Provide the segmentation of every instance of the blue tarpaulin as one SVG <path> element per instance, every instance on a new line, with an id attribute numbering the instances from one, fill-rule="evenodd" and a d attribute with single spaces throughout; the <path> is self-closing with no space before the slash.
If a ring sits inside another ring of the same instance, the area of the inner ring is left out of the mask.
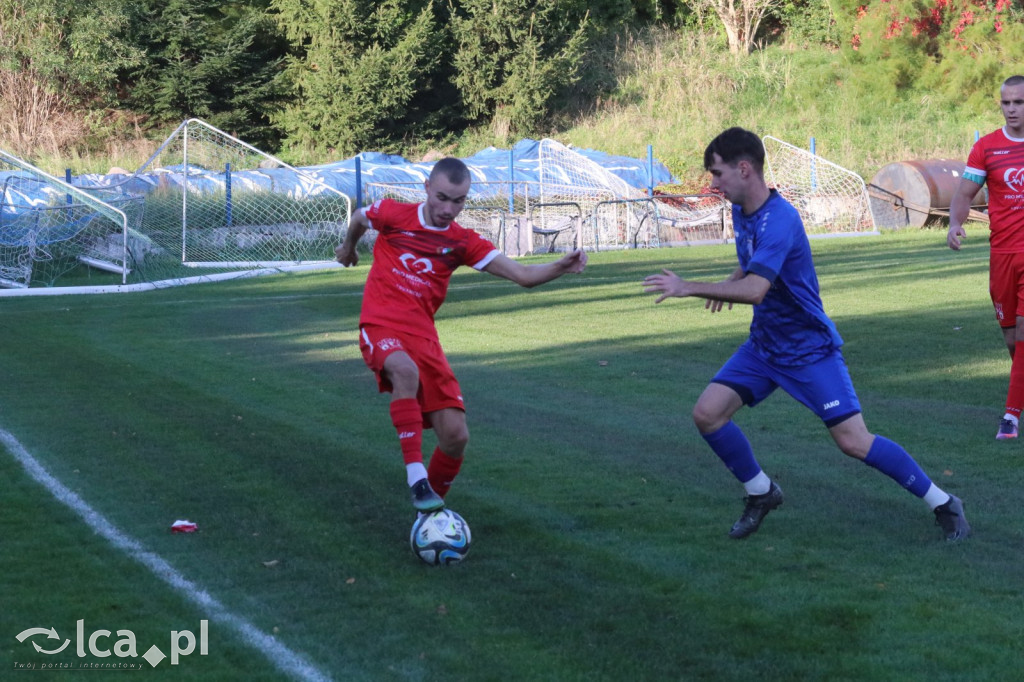
<path id="1" fill-rule="evenodd" d="M 540 182 L 540 142 L 524 138 L 512 148 L 513 178 L 509 174 L 510 150 L 490 147 L 463 159 L 471 171 L 474 182 Z M 639 189 L 678 182 L 665 166 L 655 160 L 649 165 L 647 160 L 609 154 L 599 151 L 575 148 L 575 152 L 617 176 L 632 187 Z M 323 188 L 287 168 L 261 168 L 231 171 L 230 181 L 233 189 L 261 189 L 285 194 L 295 199 L 324 192 Z M 358 155 L 362 183 L 423 183 L 433 166 L 433 162 L 411 162 L 403 157 L 376 152 L 364 152 Z M 129 178 L 124 175 L 83 175 L 73 179 L 73 184 L 84 187 L 106 187 L 117 186 L 127 193 L 144 194 L 160 185 L 180 184 L 183 169 L 179 167 L 147 170 Z M 355 200 L 356 196 L 356 156 L 346 160 L 299 169 Z M 215 191 L 225 189 L 226 177 L 224 168 L 202 168 L 190 164 L 189 173 L 189 187 L 195 191 Z"/>

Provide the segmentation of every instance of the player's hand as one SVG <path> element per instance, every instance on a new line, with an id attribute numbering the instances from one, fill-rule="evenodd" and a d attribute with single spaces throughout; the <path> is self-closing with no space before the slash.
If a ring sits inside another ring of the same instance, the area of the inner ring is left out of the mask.
<path id="1" fill-rule="evenodd" d="M 964 237 L 966 237 L 966 232 L 962 226 L 951 226 L 947 235 L 947 245 L 953 250 L 960 250 L 961 246 L 961 242 Z"/>
<path id="2" fill-rule="evenodd" d="M 655 301 L 656 304 L 662 302 L 665 298 L 683 296 L 683 282 L 681 278 L 673 272 L 664 268 L 661 274 L 651 275 L 645 278 L 643 284 L 645 293 L 657 293 L 661 294 Z"/>
<path id="3" fill-rule="evenodd" d="M 583 249 L 576 249 L 562 257 L 565 272 L 570 273 L 580 273 L 584 270 L 588 260 L 588 255 Z"/>
<path id="4" fill-rule="evenodd" d="M 353 266 L 358 264 L 359 258 L 357 251 L 354 247 L 350 248 L 345 242 L 335 248 L 336 261 L 345 266 Z"/>
<path id="5" fill-rule="evenodd" d="M 720 312 L 725 304 L 728 303 L 728 310 L 732 310 L 733 306 L 733 303 L 715 299 L 707 299 L 705 303 L 705 308 L 711 312 L 711 313 Z"/>

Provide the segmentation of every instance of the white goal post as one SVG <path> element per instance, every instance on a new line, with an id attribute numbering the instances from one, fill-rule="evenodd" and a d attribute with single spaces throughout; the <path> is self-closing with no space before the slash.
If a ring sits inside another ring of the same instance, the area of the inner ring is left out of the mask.
<path id="1" fill-rule="evenodd" d="M 181 124 L 132 177 L 145 179 L 151 186 L 147 194 L 146 232 L 182 265 L 193 268 L 217 269 L 232 268 L 259 268 L 333 262 L 333 248 L 342 240 L 351 215 L 351 199 L 312 173 L 293 166 L 199 119 L 190 119 Z"/>
<path id="2" fill-rule="evenodd" d="M 129 236 L 137 233 L 142 210 L 140 197 L 129 196 L 110 190 L 87 191 L 69 184 L 15 156 L 0 150 L 0 286 L 9 289 L 26 289 L 34 283 L 50 286 L 68 273 L 85 265 L 119 275 L 121 283 L 125 282 L 130 271 L 127 249 Z"/>
<path id="3" fill-rule="evenodd" d="M 5 153 L 0 160 L 0 285 L 25 289 L 25 294 L 41 295 L 40 287 L 52 289 L 51 293 L 100 293 L 143 289 L 269 273 L 274 271 L 339 267 L 334 260 L 334 248 L 344 237 L 351 214 L 351 199 L 312 172 L 298 169 L 196 118 L 183 122 L 136 172 L 80 176 L 66 183 Z M 109 273 L 120 273 L 119 281 L 110 280 Z"/>
<path id="4" fill-rule="evenodd" d="M 878 234 L 870 208 L 870 199 L 863 179 L 857 174 L 809 152 L 771 136 L 762 138 L 766 156 L 766 180 L 799 211 L 807 232 L 813 236 L 828 236 Z"/>

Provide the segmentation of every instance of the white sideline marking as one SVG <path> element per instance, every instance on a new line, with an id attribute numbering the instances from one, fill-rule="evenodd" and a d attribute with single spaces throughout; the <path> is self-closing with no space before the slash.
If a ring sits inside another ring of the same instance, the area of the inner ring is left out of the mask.
<path id="1" fill-rule="evenodd" d="M 240 636 L 244 643 L 260 652 L 280 671 L 301 680 L 327 681 L 331 678 L 270 635 L 263 632 L 243 618 L 229 611 L 216 599 L 199 586 L 186 578 L 161 557 L 144 549 L 140 543 L 123 533 L 70 489 L 46 471 L 42 465 L 7 431 L 0 427 L 0 440 L 23 466 L 32 478 L 42 485 L 57 499 L 76 513 L 99 534 L 124 553 L 142 564 L 158 577 L 208 614 L 212 620 L 226 624 Z"/>

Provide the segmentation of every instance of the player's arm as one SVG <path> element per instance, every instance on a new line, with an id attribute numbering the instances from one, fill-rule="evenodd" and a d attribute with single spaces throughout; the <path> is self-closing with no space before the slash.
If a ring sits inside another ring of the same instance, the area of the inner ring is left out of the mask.
<path id="1" fill-rule="evenodd" d="M 585 251 L 578 249 L 568 253 L 558 260 L 541 264 L 523 264 L 500 253 L 483 268 L 485 272 L 511 281 L 525 288 L 531 288 L 555 279 L 565 274 L 582 272 L 586 265 L 588 257 Z"/>
<path id="2" fill-rule="evenodd" d="M 736 272 L 727 279 L 719 282 L 703 282 L 684 280 L 670 270 L 662 270 L 661 274 L 648 276 L 643 282 L 645 293 L 655 293 L 660 294 L 654 303 L 659 303 L 670 297 L 700 297 L 713 301 L 756 305 L 761 303 L 771 286 L 771 281 L 759 275 L 751 273 L 742 274 L 739 278 L 734 279 Z"/>
<path id="3" fill-rule="evenodd" d="M 357 243 L 371 225 L 364 210 L 360 208 L 353 212 L 349 222 L 347 232 L 342 244 L 335 248 L 336 260 L 344 266 L 353 266 L 358 263 L 359 257 L 356 248 Z"/>
<path id="4" fill-rule="evenodd" d="M 974 179 L 970 178 L 965 174 L 961 179 L 951 200 L 950 209 L 950 226 L 947 236 L 947 245 L 954 250 L 960 250 L 961 241 L 966 235 L 963 225 L 968 219 L 973 200 L 981 188 L 982 184 Z"/>
<path id="5" fill-rule="evenodd" d="M 733 307 L 733 303 L 716 299 L 708 298 L 705 303 L 705 308 L 713 313 L 720 312 L 727 302 L 728 308 L 730 311 Z M 744 275 L 742 268 L 738 266 L 728 278 L 726 281 L 735 281 L 741 279 Z"/>

